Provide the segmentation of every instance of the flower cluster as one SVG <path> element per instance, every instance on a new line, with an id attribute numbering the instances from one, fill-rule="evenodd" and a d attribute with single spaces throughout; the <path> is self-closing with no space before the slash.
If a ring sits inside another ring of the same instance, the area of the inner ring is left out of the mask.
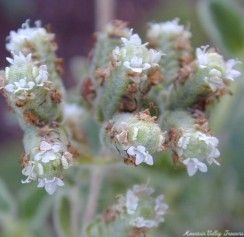
<path id="1" fill-rule="evenodd" d="M 165 203 L 163 194 L 155 198 L 151 196 L 154 192 L 154 190 L 146 185 L 135 185 L 127 191 L 126 195 L 121 197 L 119 201 L 120 205 L 124 206 L 126 212 L 125 214 L 128 219 L 130 225 L 137 228 L 153 228 L 157 227 L 160 223 L 164 222 L 164 216 L 169 206 Z"/>
<path id="2" fill-rule="evenodd" d="M 223 57 L 212 49 L 209 49 L 209 46 L 202 46 L 201 48 L 197 48 L 196 51 L 196 58 L 198 67 L 202 70 L 207 70 L 207 74 L 204 78 L 205 81 L 213 91 L 215 91 L 224 87 L 227 81 L 232 81 L 236 78 L 240 76 L 240 72 L 233 68 L 240 62 L 236 60 L 232 59 L 228 60 L 229 61 L 224 61 Z"/>
<path id="3" fill-rule="evenodd" d="M 208 168 L 204 162 L 205 161 L 210 165 L 213 163 L 220 165 L 216 159 L 220 156 L 220 152 L 217 148 L 218 142 L 217 138 L 203 133 L 199 131 L 184 131 L 177 144 L 177 148 L 176 153 L 177 151 L 178 156 L 182 158 L 182 163 L 187 167 L 187 171 L 189 176 L 193 176 L 198 170 L 202 172 L 207 172 Z"/>
<path id="4" fill-rule="evenodd" d="M 158 66 L 158 62 L 159 62 L 162 55 L 162 53 L 153 49 L 148 50 L 146 46 L 147 44 L 148 43 L 142 44 L 142 43 L 141 39 L 138 34 L 133 34 L 128 38 L 121 37 L 122 45 L 121 47 L 117 47 L 112 51 L 113 58 L 117 63 L 121 63 L 128 69 L 133 72 L 140 73 L 149 69 L 153 67 Z"/>
<path id="5" fill-rule="evenodd" d="M 53 194 L 56 190 L 58 186 L 63 186 L 64 184 L 60 177 L 62 173 L 62 169 L 68 169 L 72 162 L 72 154 L 65 148 L 63 143 L 59 142 L 49 142 L 42 140 L 38 149 L 33 149 L 32 153 L 30 154 L 30 158 L 25 165 L 22 171 L 22 174 L 28 177 L 21 183 L 28 183 L 37 179 L 38 183 L 37 187 L 44 187 L 49 194 Z"/>
<path id="6" fill-rule="evenodd" d="M 153 23 L 149 25 L 149 29 L 147 33 L 147 37 L 151 40 L 159 39 L 162 38 L 166 37 L 170 38 L 176 37 L 180 35 L 186 37 L 184 38 L 189 38 L 191 37 L 191 33 L 187 30 L 186 30 L 184 26 L 179 24 L 179 19 L 177 18 L 171 21 L 167 21 L 162 23 Z"/>
<path id="7" fill-rule="evenodd" d="M 33 46 L 39 48 L 38 50 L 45 47 L 45 43 L 54 39 L 54 34 L 50 33 L 48 33 L 46 29 L 42 27 L 41 28 L 41 23 L 40 21 L 36 21 L 34 27 L 30 27 L 28 19 L 26 22 L 22 24 L 22 28 L 18 29 L 15 33 L 15 31 L 11 31 L 9 36 L 8 37 L 8 42 L 6 45 L 6 47 L 9 52 L 18 53 L 19 51 L 23 51 L 26 55 L 26 53 L 30 53 L 30 46 Z"/>
<path id="8" fill-rule="evenodd" d="M 6 67 L 5 71 L 5 75 L 6 81 L 5 90 L 9 93 L 13 94 L 18 98 L 25 99 L 25 97 L 29 94 L 26 92 L 30 91 L 35 88 L 39 87 L 43 87 L 48 80 L 48 74 L 47 67 L 46 65 L 36 66 L 33 62 L 31 53 L 26 56 L 19 52 L 19 54 L 13 54 L 13 58 L 7 58 L 7 61 L 11 64 L 10 67 Z"/>
<path id="9" fill-rule="evenodd" d="M 144 162 L 149 165 L 153 165 L 153 157 L 150 155 L 162 149 L 162 145 L 164 141 L 164 135 L 157 123 L 151 119 L 154 119 L 144 112 L 141 112 L 136 115 L 127 114 L 127 113 L 116 115 L 106 126 L 102 132 L 105 143 L 115 150 L 119 151 L 125 160 L 125 161 L 133 164 L 138 165 Z"/>

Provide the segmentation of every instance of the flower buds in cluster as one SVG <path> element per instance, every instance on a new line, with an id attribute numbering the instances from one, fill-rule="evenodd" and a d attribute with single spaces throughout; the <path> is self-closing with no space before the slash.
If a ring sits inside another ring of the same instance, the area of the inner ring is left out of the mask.
<path id="1" fill-rule="evenodd" d="M 164 135 L 161 130 L 157 123 L 155 122 L 155 118 L 150 116 L 147 112 L 142 112 L 135 115 L 127 113 L 115 115 L 113 119 L 106 124 L 102 131 L 102 140 L 105 141 L 106 145 L 113 149 L 118 151 L 123 158 L 126 163 L 130 163 L 138 165 L 144 162 L 149 165 L 153 165 L 153 157 L 150 155 L 156 152 L 162 150 L 162 145 L 164 141 Z"/>
<path id="2" fill-rule="evenodd" d="M 206 162 L 210 165 L 213 163 L 220 165 L 216 159 L 219 158 L 220 153 L 218 149 L 216 148 L 218 144 L 218 140 L 217 138 L 198 131 L 187 130 L 183 130 L 182 135 L 179 139 L 176 148 L 176 153 L 180 158 L 182 163 L 186 166 L 187 170 L 189 176 L 193 176 L 198 170 L 202 172 L 207 172 L 208 168 L 204 162 Z"/>
<path id="3" fill-rule="evenodd" d="M 121 38 L 122 42 L 123 43 L 121 47 L 116 47 L 113 51 L 113 57 L 114 61 L 120 65 L 121 64 L 129 70 L 136 73 L 141 73 L 153 67 L 158 66 L 158 61 L 159 63 L 162 53 L 150 48 L 148 51 L 147 46 L 146 48 L 147 43 L 143 44 L 138 34 L 134 34 L 127 38 Z"/>
<path id="4" fill-rule="evenodd" d="M 53 128 L 45 127 L 41 129 L 31 130 L 25 133 L 24 141 L 26 154 L 23 159 L 22 163 L 23 167 L 22 174 L 28 177 L 21 183 L 28 183 L 32 181 L 38 181 L 37 187 L 43 187 L 49 194 L 53 194 L 56 190 L 58 186 L 63 186 L 64 184 L 62 180 L 63 170 L 69 168 L 72 162 L 72 154 L 68 151 L 69 145 L 67 138 L 67 136 L 61 128 Z"/>
<path id="5" fill-rule="evenodd" d="M 61 99 L 61 96 L 49 80 L 49 74 L 46 65 L 41 65 L 39 66 L 34 63 L 32 59 L 31 53 L 26 56 L 19 52 L 18 54 L 14 54 L 12 58 L 6 58 L 11 65 L 5 69 L 5 84 L 4 88 L 9 101 L 11 105 L 15 111 L 21 111 L 24 117 L 22 119 L 22 124 L 25 123 L 30 124 L 35 126 L 39 126 L 47 123 L 50 121 L 57 121 L 61 119 L 61 112 L 59 104 Z M 36 119 L 30 119 L 31 115 L 34 118 Z"/>
<path id="6" fill-rule="evenodd" d="M 184 26 L 179 24 L 179 19 L 173 19 L 175 20 L 159 23 L 151 23 L 147 32 L 147 38 L 151 47 L 162 50 L 161 51 L 165 54 L 160 61 L 160 66 L 162 66 L 163 75 L 164 79 L 163 84 L 167 86 L 174 82 L 181 73 L 181 68 L 188 64 L 192 60 L 191 51 L 191 47 L 190 40 L 191 34 Z M 180 76 L 184 78 L 184 75 Z"/>
<path id="7" fill-rule="evenodd" d="M 125 215 L 127 216 L 129 224 L 130 225 L 137 228 L 153 228 L 158 227 L 158 225 L 164 221 L 164 216 L 169 206 L 164 202 L 164 197 L 165 196 L 161 195 L 155 198 L 151 196 L 154 192 L 154 190 L 146 185 L 135 185 L 127 191 L 126 195 L 121 197 L 119 201 L 119 205 L 125 207 Z"/>
<path id="8" fill-rule="evenodd" d="M 236 78 L 240 76 L 240 72 L 238 70 L 234 69 L 234 66 L 239 63 L 239 62 L 233 59 L 227 60 L 229 61 L 224 61 L 223 56 L 211 49 L 210 50 L 208 45 L 203 47 L 199 48 L 196 49 L 196 59 L 198 70 L 203 71 L 204 75 L 203 79 L 209 86 L 213 92 L 222 89 L 227 85 L 228 81 L 232 81 Z"/>
<path id="9" fill-rule="evenodd" d="M 12 54 L 12 58 L 6 58 L 11 66 L 5 68 L 5 72 L 3 90 L 10 105 L 16 113 L 20 124 L 24 132 L 24 139 L 25 155 L 23 159 L 23 175 L 28 176 L 22 183 L 28 183 L 34 180 L 38 180 L 38 187 L 44 187 L 46 191 L 50 194 L 54 193 L 57 187 L 64 185 L 62 180 L 63 170 L 68 168 L 72 162 L 72 154 L 68 151 L 69 143 L 68 138 L 61 123 L 63 119 L 63 110 L 61 102 L 63 98 L 63 94 L 64 90 L 59 76 L 60 70 L 59 64 L 61 61 L 56 57 L 55 52 L 57 48 L 54 38 L 54 34 L 49 33 L 37 21 L 35 27 L 30 27 L 28 21 L 21 26 L 23 27 L 15 32 L 11 30 L 6 47 Z"/>

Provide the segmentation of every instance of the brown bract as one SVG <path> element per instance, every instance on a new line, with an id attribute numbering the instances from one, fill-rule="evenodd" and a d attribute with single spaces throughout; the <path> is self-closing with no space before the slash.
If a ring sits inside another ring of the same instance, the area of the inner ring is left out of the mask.
<path id="1" fill-rule="evenodd" d="M 108 29 L 108 33 L 109 37 L 114 38 L 118 38 L 125 37 L 124 32 L 125 31 L 127 26 L 128 26 L 128 22 L 116 19 L 116 20 L 111 21 L 110 25 L 111 24 L 110 29 Z"/>
<path id="2" fill-rule="evenodd" d="M 61 103 L 62 99 L 62 96 L 59 90 L 55 89 L 51 89 L 50 92 L 50 96 L 52 101 L 57 104 Z"/>
<path id="3" fill-rule="evenodd" d="M 20 164 L 22 168 L 23 168 L 29 165 L 29 155 L 25 154 L 20 158 Z"/>
<path id="4" fill-rule="evenodd" d="M 149 109 L 147 109 L 141 112 L 138 112 L 136 115 L 136 117 L 140 120 L 148 122 L 156 122 L 157 117 L 155 116 L 151 116 L 150 113 Z"/>
<path id="5" fill-rule="evenodd" d="M 148 78 L 149 84 L 153 86 L 156 85 L 164 80 L 164 77 L 162 72 L 159 67 L 155 67 L 151 69 L 148 74 Z"/>
<path id="6" fill-rule="evenodd" d="M 24 111 L 24 117 L 27 123 L 29 123 L 35 126 L 42 126 L 43 124 L 40 120 L 38 116 L 32 111 L 30 110 L 26 110 L 28 111 Z"/>
<path id="7" fill-rule="evenodd" d="M 110 208 L 109 208 L 104 212 L 102 216 L 103 220 L 106 224 L 108 224 L 116 220 L 116 219 L 119 215 L 120 214 L 119 211 L 112 207 Z"/>
<path id="8" fill-rule="evenodd" d="M 91 104 L 93 100 L 94 100 L 96 96 L 96 92 L 92 82 L 90 78 L 87 78 L 83 81 L 81 89 L 81 94 L 84 99 L 90 104 Z"/>
<path id="9" fill-rule="evenodd" d="M 54 64 L 55 62 L 55 67 L 56 71 L 60 76 L 63 75 L 64 71 L 64 62 L 63 58 L 56 58 Z"/>
<path id="10" fill-rule="evenodd" d="M 110 72 L 109 68 L 97 68 L 95 72 L 95 76 L 97 80 L 98 79 L 100 83 L 101 87 L 103 85 L 105 81 L 109 78 L 110 74 Z"/>
<path id="11" fill-rule="evenodd" d="M 136 227 L 132 228 L 132 229 L 129 234 L 129 237 L 146 237 L 146 230 L 143 228 L 139 228 Z"/>

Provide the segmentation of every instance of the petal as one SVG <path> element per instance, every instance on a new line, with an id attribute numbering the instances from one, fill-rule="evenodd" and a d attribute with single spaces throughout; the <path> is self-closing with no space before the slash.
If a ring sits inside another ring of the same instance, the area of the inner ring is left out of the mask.
<path id="1" fill-rule="evenodd" d="M 140 145 L 139 144 L 136 148 L 136 150 L 142 153 L 146 152 L 146 148 L 144 146 Z"/>
<path id="2" fill-rule="evenodd" d="M 43 153 L 41 161 L 44 163 L 47 163 L 58 158 L 56 156 L 52 151 L 48 151 L 44 153 Z"/>
<path id="3" fill-rule="evenodd" d="M 37 187 L 40 188 L 44 187 L 45 185 L 45 179 L 38 178 L 40 179 L 38 179 L 38 183 Z"/>
<path id="4" fill-rule="evenodd" d="M 202 172 L 204 172 L 204 173 L 208 171 L 208 169 L 207 165 L 202 162 L 199 161 L 197 165 L 198 169 Z"/>
<path id="5" fill-rule="evenodd" d="M 8 57 L 6 57 L 6 60 L 11 64 L 13 64 L 14 60 L 12 58 Z"/>
<path id="6" fill-rule="evenodd" d="M 187 169 L 187 172 L 189 176 L 193 176 L 197 171 L 197 167 L 194 161 L 195 160 L 193 160 L 189 158 L 185 160 L 183 160 L 183 164 L 185 164 Z"/>
<path id="7" fill-rule="evenodd" d="M 128 214 L 132 214 L 136 211 L 138 204 L 139 198 L 130 190 L 129 189 L 126 195 L 126 206 Z"/>
<path id="8" fill-rule="evenodd" d="M 11 92 L 11 93 L 15 91 L 15 86 L 12 84 L 8 84 L 4 87 L 7 92 Z"/>
<path id="9" fill-rule="evenodd" d="M 135 154 L 135 147 L 133 146 L 129 147 L 127 150 L 127 154 L 131 156 L 134 156 Z"/>
<path id="10" fill-rule="evenodd" d="M 32 81 L 29 81 L 28 83 L 29 89 L 32 89 L 35 85 L 36 84 Z"/>
<path id="11" fill-rule="evenodd" d="M 46 184 L 45 185 L 45 189 L 47 193 L 51 195 L 56 191 L 57 187 L 56 183 L 55 182 L 51 182 Z"/>
<path id="12" fill-rule="evenodd" d="M 154 161 L 153 162 L 153 157 L 149 154 L 148 154 L 145 159 L 144 162 L 149 165 L 153 165 Z"/>
<path id="13" fill-rule="evenodd" d="M 43 151 L 47 151 L 52 149 L 52 145 L 45 141 L 42 141 L 40 145 L 40 150 Z"/>
<path id="14" fill-rule="evenodd" d="M 41 152 L 37 153 L 34 157 L 34 160 L 39 161 L 42 159 L 43 152 Z"/>
<path id="15" fill-rule="evenodd" d="M 141 164 L 144 160 L 144 156 L 142 154 L 138 153 L 135 155 L 135 164 L 137 165 Z"/>
<path id="16" fill-rule="evenodd" d="M 54 152 L 58 152 L 62 150 L 62 144 L 58 143 L 54 143 L 52 146 L 52 149 Z"/>
<path id="17" fill-rule="evenodd" d="M 56 178 L 56 182 L 58 186 L 64 186 L 64 182 L 59 178 Z"/>

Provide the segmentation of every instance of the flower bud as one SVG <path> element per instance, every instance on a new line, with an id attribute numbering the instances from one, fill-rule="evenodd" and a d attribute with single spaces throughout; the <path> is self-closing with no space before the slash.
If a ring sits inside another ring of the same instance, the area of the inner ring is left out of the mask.
<path id="1" fill-rule="evenodd" d="M 121 155 L 125 158 L 132 158 L 132 163 L 137 165 L 144 162 L 152 166 L 153 160 L 151 154 L 161 150 L 164 140 L 164 136 L 160 128 L 156 122 L 155 124 L 154 118 L 149 115 L 145 112 L 141 112 L 136 115 L 126 113 L 117 115 L 102 129 L 102 133 L 101 137 L 109 147 L 120 152 Z"/>

